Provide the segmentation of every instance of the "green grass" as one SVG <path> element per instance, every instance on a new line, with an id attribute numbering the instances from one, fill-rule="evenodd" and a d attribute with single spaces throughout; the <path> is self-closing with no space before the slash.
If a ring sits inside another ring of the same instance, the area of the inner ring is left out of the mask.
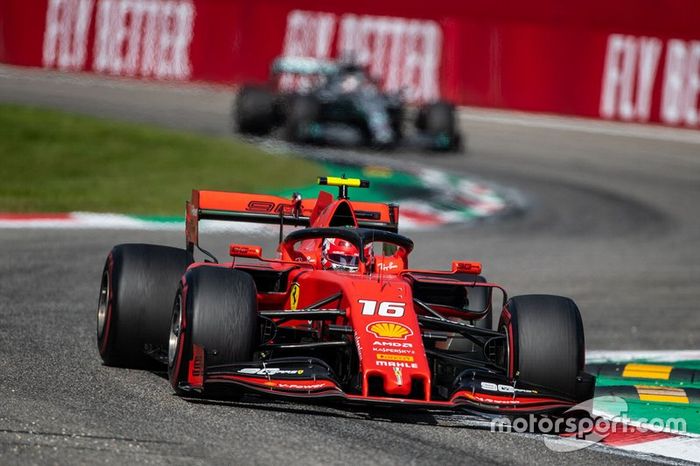
<path id="1" fill-rule="evenodd" d="M 193 188 L 273 193 L 297 186 L 310 185 L 323 170 L 319 165 L 301 159 L 268 154 L 253 146 L 228 139 L 179 133 L 149 126 L 124 123 L 53 111 L 12 105 L 0 105 L 0 212 L 56 212 L 83 211 L 167 215 L 183 215 L 185 202 Z"/>

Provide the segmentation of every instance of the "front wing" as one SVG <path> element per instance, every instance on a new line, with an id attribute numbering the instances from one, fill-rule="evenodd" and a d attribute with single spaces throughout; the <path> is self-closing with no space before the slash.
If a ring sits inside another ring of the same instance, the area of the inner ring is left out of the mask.
<path id="1" fill-rule="evenodd" d="M 511 391 L 511 387 L 505 383 L 499 384 L 497 379 L 480 379 L 476 377 L 462 377 L 458 387 L 442 400 L 432 399 L 430 393 L 423 399 L 417 399 L 381 396 L 374 396 L 346 393 L 335 378 L 331 370 L 323 361 L 313 358 L 283 358 L 268 361 L 221 366 L 213 366 L 205 369 L 199 365 L 199 369 L 193 365 L 190 369 L 187 384 L 179 386 L 181 389 L 202 392 L 208 386 L 228 384 L 245 391 L 285 398 L 299 398 L 342 402 L 356 404 L 402 407 L 421 409 L 436 409 L 455 410 L 460 408 L 495 413 L 541 413 L 562 411 L 575 405 L 574 401 L 563 398 L 554 394 L 531 390 Z"/>

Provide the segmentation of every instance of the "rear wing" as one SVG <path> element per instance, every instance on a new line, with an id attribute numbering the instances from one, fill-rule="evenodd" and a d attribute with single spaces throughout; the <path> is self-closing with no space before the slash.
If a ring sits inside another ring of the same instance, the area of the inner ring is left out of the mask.
<path id="1" fill-rule="evenodd" d="M 303 200 L 299 197 L 292 199 L 272 195 L 200 190 L 193 190 L 191 200 L 186 203 L 186 229 L 187 249 L 191 250 L 198 245 L 199 220 L 215 220 L 309 227 L 323 209 L 333 202 L 333 195 L 322 191 L 317 198 Z M 396 233 L 398 229 L 399 208 L 396 204 L 350 201 L 359 227 L 383 230 Z"/>

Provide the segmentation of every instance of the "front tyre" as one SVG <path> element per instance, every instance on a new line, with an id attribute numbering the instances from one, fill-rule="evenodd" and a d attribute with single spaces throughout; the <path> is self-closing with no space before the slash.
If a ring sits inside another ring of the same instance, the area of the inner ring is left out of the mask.
<path id="1" fill-rule="evenodd" d="M 177 293 L 173 307 L 168 348 L 168 373 L 170 382 L 177 395 L 189 394 L 192 383 L 190 367 L 206 367 L 250 361 L 257 343 L 258 318 L 257 309 L 257 292 L 255 284 L 251 276 L 238 270 L 214 266 L 201 266 L 189 270 L 183 278 Z"/>
<path id="2" fill-rule="evenodd" d="M 509 378 L 540 386 L 573 400 L 586 399 L 590 393 L 582 393 L 581 386 L 585 355 L 585 347 L 583 327 L 580 313 L 575 303 L 570 298 L 548 295 L 526 295 L 513 297 L 506 303 L 499 322 L 499 329 L 505 332 L 508 342 L 506 351 L 504 356 Z"/>

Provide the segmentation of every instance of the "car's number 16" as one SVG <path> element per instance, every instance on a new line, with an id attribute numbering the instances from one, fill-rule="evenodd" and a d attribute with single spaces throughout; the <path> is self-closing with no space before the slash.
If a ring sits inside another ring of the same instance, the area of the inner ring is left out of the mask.
<path id="1" fill-rule="evenodd" d="M 382 302 L 378 302 L 374 300 L 367 300 L 361 299 L 357 301 L 363 306 L 362 311 L 362 315 L 372 316 L 376 314 L 383 317 L 402 317 L 404 314 L 406 304 L 401 302 L 390 302 L 386 301 Z M 377 304 L 379 305 L 377 310 Z"/>

